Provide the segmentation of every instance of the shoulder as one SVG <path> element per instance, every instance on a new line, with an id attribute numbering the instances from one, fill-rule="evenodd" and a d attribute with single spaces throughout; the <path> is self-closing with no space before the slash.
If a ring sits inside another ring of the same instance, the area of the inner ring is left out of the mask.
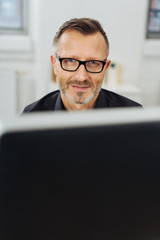
<path id="1" fill-rule="evenodd" d="M 102 92 L 108 104 L 108 107 L 130 107 L 135 106 L 135 107 L 137 106 L 142 107 L 142 105 L 128 98 L 111 91 L 104 89 L 102 89 Z"/>
<path id="2" fill-rule="evenodd" d="M 23 113 L 37 111 L 47 111 L 54 110 L 54 107 L 57 99 L 60 93 L 58 89 L 57 91 L 52 92 L 46 95 L 37 101 L 36 101 L 29 105 L 25 107 Z"/>

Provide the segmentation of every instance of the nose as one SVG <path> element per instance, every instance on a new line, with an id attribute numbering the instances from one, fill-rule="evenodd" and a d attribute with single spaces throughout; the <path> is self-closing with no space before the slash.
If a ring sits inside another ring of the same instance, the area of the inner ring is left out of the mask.
<path id="1" fill-rule="evenodd" d="M 83 81 L 88 79 L 89 78 L 88 73 L 86 70 L 84 65 L 82 63 L 77 70 L 75 72 L 75 76 L 76 80 Z"/>

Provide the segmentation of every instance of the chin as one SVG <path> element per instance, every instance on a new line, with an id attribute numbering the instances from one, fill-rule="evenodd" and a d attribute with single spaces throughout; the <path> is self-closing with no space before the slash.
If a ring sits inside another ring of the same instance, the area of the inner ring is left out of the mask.
<path id="1" fill-rule="evenodd" d="M 90 94 L 89 96 L 85 97 L 80 97 L 74 96 L 76 97 L 69 95 L 71 94 L 65 94 L 65 95 L 68 99 L 70 101 L 75 104 L 81 104 L 79 105 L 86 104 L 87 104 L 91 102 L 95 97 L 94 93 Z"/>

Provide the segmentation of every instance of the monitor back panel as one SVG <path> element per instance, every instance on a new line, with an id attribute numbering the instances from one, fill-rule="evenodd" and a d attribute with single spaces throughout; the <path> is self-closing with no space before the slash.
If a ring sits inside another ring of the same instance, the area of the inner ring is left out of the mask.
<path id="1" fill-rule="evenodd" d="M 88 239 L 104 240 L 109 239 L 147 239 L 151 240 L 160 238 L 160 149 L 159 145 L 160 133 L 160 122 L 155 123 L 143 123 L 110 126 L 88 127 L 38 131 L 34 131 L 9 133 L 2 136 L 0 150 L 0 239 L 5 240 L 27 240 L 56 239 L 54 240 L 67 239 L 81 240 Z"/>

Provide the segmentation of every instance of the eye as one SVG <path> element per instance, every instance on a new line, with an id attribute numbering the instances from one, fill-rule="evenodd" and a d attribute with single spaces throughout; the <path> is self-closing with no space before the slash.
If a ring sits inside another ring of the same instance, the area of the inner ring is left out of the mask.
<path id="1" fill-rule="evenodd" d="M 101 63 L 99 61 L 95 60 L 91 60 L 87 63 L 91 66 L 92 66 L 96 67 L 100 65 Z"/>
<path id="2" fill-rule="evenodd" d="M 68 61 L 69 62 L 71 63 L 75 61 L 73 58 L 69 58 Z"/>
<path id="3" fill-rule="evenodd" d="M 70 64 L 75 63 L 75 60 L 72 58 L 66 58 L 64 59 L 63 60 L 63 64 Z"/>
<path id="4" fill-rule="evenodd" d="M 92 64 L 96 64 L 96 61 L 94 60 L 88 61 Z"/>

